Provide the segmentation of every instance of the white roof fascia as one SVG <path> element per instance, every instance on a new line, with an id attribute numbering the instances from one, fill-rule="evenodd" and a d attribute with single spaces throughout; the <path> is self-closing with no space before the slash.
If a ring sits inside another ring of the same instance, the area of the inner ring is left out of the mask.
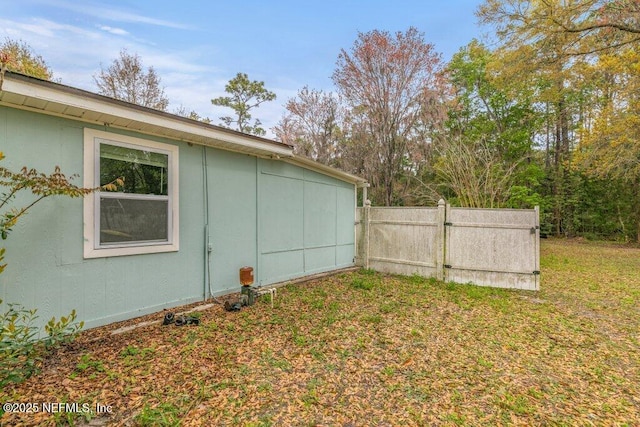
<path id="1" fill-rule="evenodd" d="M 323 164 L 308 158 L 297 156 L 282 159 L 283 161 L 294 165 L 301 166 L 332 177 L 358 185 L 358 187 L 362 187 L 367 181 L 360 177 L 344 172 L 340 170 Z"/>
<path id="2" fill-rule="evenodd" d="M 279 147 L 274 143 L 262 142 L 212 128 L 202 126 L 197 123 L 193 124 L 134 108 L 129 108 L 67 92 L 53 87 L 48 87 L 44 84 L 36 84 L 12 79 L 6 74 L 0 91 L 46 101 L 125 119 L 187 134 L 210 138 L 229 143 L 252 150 L 267 151 L 281 157 L 292 157 L 293 149 L 287 146 Z"/>
<path id="3" fill-rule="evenodd" d="M 130 121 L 157 129 L 149 134 L 174 139 L 176 137 L 167 132 L 176 132 L 184 134 L 182 140 L 195 144 L 216 147 L 216 141 L 226 145 L 217 147 L 224 150 L 252 153 L 258 157 L 277 158 L 288 163 L 306 168 L 362 187 L 368 185 L 365 179 L 325 165 L 311 159 L 293 154 L 293 147 L 258 137 L 220 128 L 207 124 L 175 116 L 171 114 L 134 105 L 128 107 L 126 103 L 72 87 L 19 75 L 15 78 L 8 72 L 0 83 L 0 94 L 4 92 L 44 102 Z M 150 133 L 137 128 L 108 123 L 103 123 L 93 119 L 78 117 L 71 114 L 58 113 L 42 108 L 36 108 L 0 100 L 0 105 L 6 105 L 77 120 L 125 129 L 140 133 Z M 198 141 L 197 137 L 203 138 L 210 141 Z M 234 149 L 228 145 L 238 147 Z"/>

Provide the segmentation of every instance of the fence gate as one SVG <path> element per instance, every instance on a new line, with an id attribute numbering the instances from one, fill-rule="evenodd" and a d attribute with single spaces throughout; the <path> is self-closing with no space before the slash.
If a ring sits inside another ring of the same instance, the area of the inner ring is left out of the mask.
<path id="1" fill-rule="evenodd" d="M 400 274 L 416 274 L 461 283 L 472 283 L 477 285 L 534 290 L 539 290 L 539 212 L 537 208 L 532 210 L 452 208 L 441 201 L 437 208 L 424 208 L 366 207 L 358 209 L 360 217 L 356 230 L 358 237 L 358 261 L 362 266 L 384 272 Z"/>
<path id="2" fill-rule="evenodd" d="M 364 212 L 368 217 L 368 236 L 364 240 L 364 244 L 368 244 L 368 255 L 365 260 L 365 267 L 380 271 L 399 274 L 415 273 L 427 277 L 433 276 L 441 278 L 442 262 L 440 235 L 443 230 L 444 218 L 437 208 L 377 208 L 364 208 Z"/>
<path id="3" fill-rule="evenodd" d="M 460 283 L 470 282 L 479 285 L 521 289 L 539 290 L 539 219 L 538 210 L 487 209 L 451 208 L 447 206 L 445 229 L 445 280 Z"/>

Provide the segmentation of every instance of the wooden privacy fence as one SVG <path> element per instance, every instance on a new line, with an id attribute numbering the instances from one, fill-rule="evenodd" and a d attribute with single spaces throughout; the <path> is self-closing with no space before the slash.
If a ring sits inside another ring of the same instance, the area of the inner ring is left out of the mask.
<path id="1" fill-rule="evenodd" d="M 405 275 L 416 274 L 426 277 L 435 277 L 440 280 L 494 287 L 539 290 L 540 277 L 539 254 L 539 208 L 529 210 L 453 208 L 441 201 L 436 208 L 414 207 L 368 207 L 358 208 L 359 220 L 356 227 L 358 264 L 378 271 Z"/>

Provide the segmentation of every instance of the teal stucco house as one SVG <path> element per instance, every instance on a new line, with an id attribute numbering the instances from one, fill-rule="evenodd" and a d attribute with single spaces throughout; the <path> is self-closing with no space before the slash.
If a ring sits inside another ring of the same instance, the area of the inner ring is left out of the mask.
<path id="1" fill-rule="evenodd" d="M 363 179 L 297 156 L 288 145 L 123 102 L 64 85 L 6 72 L 0 84 L 0 149 L 5 155 L 4 165 L 15 170 L 27 165 L 49 174 L 57 164 L 66 175 L 79 174 L 74 183 L 93 188 L 125 175 L 125 187 L 116 192 L 99 192 L 82 199 L 50 197 L 34 208 L 5 240 L 7 270 L 0 276 L 0 297 L 5 311 L 7 303 L 18 303 L 28 308 L 37 308 L 41 320 L 64 315 L 75 308 L 87 327 L 94 327 L 240 290 L 238 271 L 242 266 L 253 266 L 256 285 L 269 285 L 308 275 L 354 266 L 355 259 L 356 190 L 365 184 Z"/>

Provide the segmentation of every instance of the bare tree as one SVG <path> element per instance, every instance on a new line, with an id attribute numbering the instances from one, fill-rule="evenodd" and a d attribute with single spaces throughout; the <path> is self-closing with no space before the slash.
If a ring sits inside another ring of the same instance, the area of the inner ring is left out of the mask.
<path id="1" fill-rule="evenodd" d="M 359 34 L 351 52 L 341 50 L 333 78 L 341 94 L 352 108 L 352 114 L 359 116 L 355 121 L 366 126 L 366 136 L 373 145 L 378 161 L 371 165 L 376 169 L 367 171 L 364 176 L 373 184 L 378 183 L 382 188 L 381 202 L 388 206 L 394 203 L 394 190 L 400 177 L 406 172 L 405 165 L 410 144 L 415 138 L 422 118 L 426 116 L 424 110 L 438 104 L 430 101 L 434 94 L 432 90 L 441 84 L 442 62 L 432 45 L 425 42 L 423 34 L 410 27 L 405 33 L 399 32 L 394 35 L 380 31 Z"/>
<path id="2" fill-rule="evenodd" d="M 340 127 L 340 123 L 343 117 L 343 109 L 337 96 L 330 93 L 326 93 L 321 90 L 310 89 L 306 86 L 300 90 L 295 98 L 290 98 L 286 105 L 287 113 L 274 129 L 276 136 L 283 142 L 293 145 L 297 153 L 308 157 L 325 164 L 334 164 L 338 153 L 339 144 L 342 133 Z"/>
<path id="3" fill-rule="evenodd" d="M 515 171 L 520 162 L 505 163 L 500 155 L 489 147 L 485 141 L 465 142 L 455 137 L 445 143 L 438 145 L 437 151 L 440 157 L 434 167 L 435 171 L 445 186 L 452 190 L 461 206 L 479 208 L 491 208 L 504 207 L 509 195 Z"/>
<path id="4" fill-rule="evenodd" d="M 207 124 L 211 124 L 211 118 L 204 116 L 200 116 L 200 114 L 194 110 L 190 110 L 186 107 L 184 105 L 180 105 L 180 106 L 174 109 L 173 114 L 183 117 L 202 122 Z"/>
<path id="5" fill-rule="evenodd" d="M 169 101 L 160 85 L 160 78 L 151 66 L 145 72 L 140 56 L 136 54 L 129 54 L 124 48 L 120 54 L 106 70 L 102 68 L 99 74 L 93 76 L 95 82 L 98 87 L 100 94 L 135 104 L 159 110 L 166 111 Z"/>

